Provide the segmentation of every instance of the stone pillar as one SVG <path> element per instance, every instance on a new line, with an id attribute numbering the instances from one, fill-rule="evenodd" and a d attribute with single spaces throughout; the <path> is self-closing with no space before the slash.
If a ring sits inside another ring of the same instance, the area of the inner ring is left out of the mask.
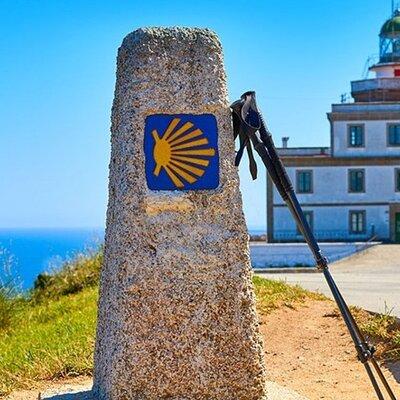
<path id="1" fill-rule="evenodd" d="M 234 164 L 234 147 L 221 46 L 216 35 L 207 29 L 171 28 L 138 29 L 125 38 L 118 52 L 117 78 L 112 115 L 112 147 L 104 263 L 101 279 L 94 377 L 94 392 L 98 399 L 248 400 L 265 399 L 265 376 L 262 347 L 255 308 L 255 299 L 252 287 L 247 234 L 236 168 Z"/>

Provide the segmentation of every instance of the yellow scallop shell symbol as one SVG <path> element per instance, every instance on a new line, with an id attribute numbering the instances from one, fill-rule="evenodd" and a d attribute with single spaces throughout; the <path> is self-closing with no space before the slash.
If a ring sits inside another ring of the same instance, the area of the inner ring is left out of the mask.
<path id="1" fill-rule="evenodd" d="M 155 177 L 159 175 L 163 167 L 171 180 L 177 188 L 184 188 L 184 181 L 191 184 L 197 181 L 204 173 L 206 168 L 209 164 L 208 158 L 215 155 L 215 149 L 203 147 L 208 144 L 208 140 L 200 129 L 190 130 L 194 127 L 190 121 L 177 128 L 181 118 L 174 118 L 169 125 L 161 138 L 156 130 L 152 130 L 152 135 L 155 140 L 155 144 L 153 154 L 156 165 L 154 172 Z"/>

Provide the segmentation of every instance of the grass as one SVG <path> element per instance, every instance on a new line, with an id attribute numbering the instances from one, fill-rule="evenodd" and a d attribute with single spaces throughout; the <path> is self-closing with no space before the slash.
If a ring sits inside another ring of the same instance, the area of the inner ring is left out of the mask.
<path id="1" fill-rule="evenodd" d="M 376 356 L 389 361 L 395 361 L 400 360 L 400 320 L 397 318 L 391 315 L 390 310 L 383 314 L 374 314 L 358 308 L 352 308 L 352 311 L 363 333 L 376 348 Z"/>
<path id="2" fill-rule="evenodd" d="M 8 328 L 11 326 L 13 318 L 15 314 L 15 309 L 17 305 L 17 299 L 16 299 L 13 285 L 8 282 L 0 284 L 0 331 Z"/>
<path id="3" fill-rule="evenodd" d="M 327 298 L 320 294 L 310 292 L 297 285 L 293 286 L 280 281 L 269 280 L 256 276 L 254 276 L 253 280 L 255 292 L 257 300 L 257 311 L 261 314 L 267 314 L 275 309 L 284 306 L 292 308 L 296 305 L 303 302 L 308 298 L 316 300 L 323 300 Z"/>
<path id="4" fill-rule="evenodd" d="M 3 279 L 0 280 L 0 330 L 4 330 L 11 326 L 15 311 L 20 299 L 18 291 L 18 286 L 15 277 L 12 276 L 11 270 L 13 259 L 4 249 L 0 248 L 0 262 L 3 267 L 2 276 L 3 274 Z"/>
<path id="5" fill-rule="evenodd" d="M 34 386 L 36 381 L 54 379 L 92 374 L 95 331 L 97 308 L 97 287 L 100 267 L 102 262 L 102 251 L 90 255 L 80 256 L 64 265 L 62 269 L 50 275 L 40 275 L 35 283 L 35 288 L 24 298 L 7 294 L 3 307 L 0 303 L 0 320 L 5 309 L 6 322 L 0 329 L 0 397 L 16 389 L 28 389 Z M 309 292 L 298 286 L 290 286 L 283 282 L 267 280 L 256 276 L 254 280 L 258 312 L 265 315 L 280 307 L 298 307 L 308 299 L 317 300 L 326 299 L 322 295 Z M 379 356 L 400 359 L 400 330 L 394 317 L 371 315 L 361 310 L 356 310 L 356 315 L 364 332 L 371 336 L 379 346 Z"/>
<path id="6" fill-rule="evenodd" d="M 89 288 L 76 295 L 67 295 L 58 300 L 44 302 L 33 306 L 27 303 L 18 311 L 12 328 L 0 333 L 0 395 L 5 395 L 15 388 L 31 388 L 33 381 L 91 374 L 96 315 L 97 288 Z"/>
<path id="7" fill-rule="evenodd" d="M 46 299 L 58 299 L 63 296 L 80 292 L 85 288 L 98 285 L 100 269 L 103 261 L 103 253 L 101 249 L 100 250 L 77 255 L 73 260 L 66 262 L 57 272 L 50 274 L 46 273 L 38 275 L 34 283 L 34 288 L 30 297 L 31 301 L 36 302 L 40 302 Z"/>
<path id="8" fill-rule="evenodd" d="M 29 389 L 34 381 L 52 379 L 91 374 L 97 310 L 97 298 L 99 273 L 103 258 L 102 250 L 84 255 L 79 255 L 74 259 L 65 263 L 62 268 L 50 274 L 40 274 L 35 281 L 33 290 L 23 297 L 15 295 L 15 290 L 11 284 L 0 286 L 0 396 L 4 396 L 15 388 Z"/>

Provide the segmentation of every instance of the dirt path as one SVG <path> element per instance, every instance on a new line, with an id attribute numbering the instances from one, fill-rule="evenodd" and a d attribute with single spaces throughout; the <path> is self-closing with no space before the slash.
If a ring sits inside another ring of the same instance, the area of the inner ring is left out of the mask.
<path id="1" fill-rule="evenodd" d="M 39 382 L 30 390 L 23 390 L 14 392 L 5 398 L 8 400 L 40 400 L 45 392 L 45 398 L 51 397 L 56 400 L 92 400 L 88 392 L 91 388 L 92 384 L 92 378 L 90 377 L 83 376 L 81 377 L 74 378 L 58 381 L 43 381 Z M 56 396 L 60 393 L 67 393 L 80 392 L 76 395 L 62 395 Z"/>
<path id="2" fill-rule="evenodd" d="M 270 379 L 283 386 L 288 387 L 307 397 L 311 400 L 376 400 L 376 396 L 366 374 L 364 367 L 356 360 L 354 348 L 345 326 L 339 316 L 333 303 L 329 301 L 308 301 L 305 306 L 297 309 L 283 308 L 275 311 L 262 319 L 261 329 L 265 343 L 265 357 Z M 400 399 L 400 363 L 390 366 L 390 370 L 384 369 L 385 373 Z"/>
<path id="3" fill-rule="evenodd" d="M 95 400 L 90 392 L 92 385 L 92 379 L 88 377 L 82 377 L 73 379 L 55 382 L 41 382 L 36 389 L 19 391 L 5 398 L 9 400 L 63 400 Z M 302 396 L 301 396 L 289 389 L 284 388 L 274 382 L 267 382 L 268 400 L 310 400 Z"/>
<path id="4" fill-rule="evenodd" d="M 263 335 L 265 346 L 265 357 L 270 381 L 297 392 L 310 400 L 377 400 L 363 366 L 355 359 L 355 351 L 346 329 L 332 302 L 328 301 L 313 301 L 309 300 L 304 306 L 300 306 L 295 309 L 285 307 L 275 311 L 267 316 L 261 318 L 261 331 Z M 46 392 L 46 396 L 54 395 L 68 391 L 81 391 L 81 395 L 61 395 L 50 398 L 60 400 L 87 400 L 91 397 L 87 393 L 92 383 L 90 378 L 83 377 L 61 382 L 39 382 L 37 388 L 32 390 L 16 392 L 6 398 L 10 400 L 37 400 L 39 392 Z M 394 365 L 390 365 L 390 369 L 384 368 L 384 372 L 400 400 L 400 362 Z M 289 394 L 275 396 L 271 396 L 272 400 L 280 400 L 299 399 Z M 270 382 L 268 386 L 272 393 L 278 390 L 280 394 L 282 389 Z"/>

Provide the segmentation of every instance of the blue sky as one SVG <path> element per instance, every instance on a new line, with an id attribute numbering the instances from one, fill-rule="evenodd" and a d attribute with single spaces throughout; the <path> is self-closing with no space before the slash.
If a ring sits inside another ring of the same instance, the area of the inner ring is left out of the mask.
<path id="1" fill-rule="evenodd" d="M 245 90 L 256 89 L 262 110 L 278 144 L 282 136 L 290 136 L 289 146 L 329 146 L 329 126 L 326 116 L 332 102 L 338 102 L 341 93 L 349 92 L 351 80 L 361 79 L 367 57 L 378 52 L 378 35 L 380 27 L 390 14 L 390 1 L 376 0 L 305 0 L 201 1 L 126 1 L 0 0 L 0 119 L 0 227 L 91 227 L 104 225 L 107 198 L 110 110 L 114 89 L 116 51 L 124 36 L 136 28 L 146 26 L 190 26 L 209 27 L 219 34 L 224 50 L 230 98 L 235 99 Z M 251 182 L 245 164 L 240 172 L 246 218 L 250 227 L 265 227 L 265 177 L 263 173 L 256 182 Z"/>

